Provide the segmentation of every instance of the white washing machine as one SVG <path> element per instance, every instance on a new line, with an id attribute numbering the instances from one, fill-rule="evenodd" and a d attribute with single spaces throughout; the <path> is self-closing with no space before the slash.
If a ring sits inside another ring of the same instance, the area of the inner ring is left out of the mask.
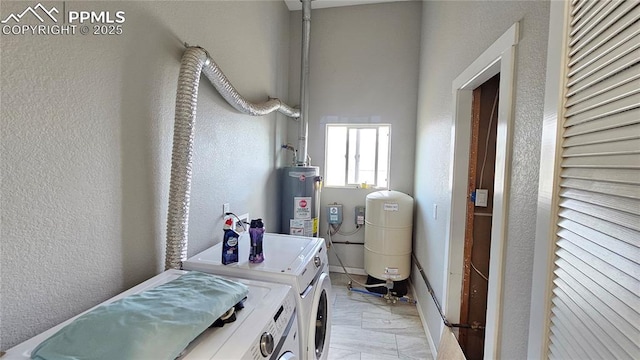
<path id="1" fill-rule="evenodd" d="M 299 327 L 302 335 L 300 344 L 301 358 L 310 360 L 327 359 L 330 338 L 331 322 L 331 308 L 330 303 L 331 285 L 328 268 L 328 256 L 324 239 L 268 233 L 264 234 L 263 242 L 264 262 L 257 264 L 248 262 L 250 243 L 250 239 L 248 233 L 242 233 L 239 239 L 239 262 L 227 265 L 221 263 L 222 242 L 190 258 L 183 263 L 183 269 L 272 282 L 291 285 L 297 294 L 296 299 L 299 317 Z"/>
<path id="2" fill-rule="evenodd" d="M 209 328 L 191 342 L 178 359 L 183 360 L 227 360 L 231 359 L 254 360 L 294 360 L 301 359 L 298 355 L 299 339 L 297 318 L 294 292 L 290 286 L 243 279 L 229 278 L 249 286 L 249 291 L 243 309 L 236 312 L 236 321 L 217 328 Z M 8 350 L 1 360 L 19 360 L 30 359 L 31 352 L 35 347 L 75 319 L 78 315 Z M 99 305 L 107 304 L 124 297 L 150 289 L 182 276 L 186 271 L 168 270 L 106 301 Z"/>

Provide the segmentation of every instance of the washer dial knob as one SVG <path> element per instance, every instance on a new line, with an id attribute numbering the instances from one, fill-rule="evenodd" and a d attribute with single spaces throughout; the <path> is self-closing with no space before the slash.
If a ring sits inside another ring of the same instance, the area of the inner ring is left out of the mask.
<path id="1" fill-rule="evenodd" d="M 263 356 L 266 357 L 271 354 L 274 350 L 274 340 L 273 335 L 268 332 L 264 332 L 261 336 L 260 341 L 260 350 Z"/>
<path id="2" fill-rule="evenodd" d="M 319 256 L 315 256 L 314 259 L 314 263 L 316 267 L 320 267 L 322 263 L 322 262 Z"/>

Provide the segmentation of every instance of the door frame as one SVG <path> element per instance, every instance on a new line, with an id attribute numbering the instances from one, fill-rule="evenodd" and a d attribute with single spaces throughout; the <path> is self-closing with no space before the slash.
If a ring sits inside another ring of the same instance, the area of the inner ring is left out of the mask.
<path id="1" fill-rule="evenodd" d="M 462 286 L 463 257 L 465 228 L 459 224 L 465 224 L 468 178 L 469 150 L 471 137 L 472 99 L 473 90 L 500 72 L 500 83 L 496 151 L 496 160 L 493 201 L 494 205 L 492 224 L 486 325 L 485 332 L 485 358 L 498 358 L 500 345 L 504 249 L 506 241 L 512 134 L 515 73 L 515 57 L 519 34 L 519 23 L 515 23 L 452 82 L 454 116 L 452 127 L 450 174 L 449 184 L 451 201 L 445 243 L 448 252 L 445 261 L 446 270 L 444 277 L 444 312 L 451 323 L 459 323 Z"/>
<path id="2" fill-rule="evenodd" d="M 549 34 L 563 34 L 559 36 L 550 36 L 548 41 L 543 123 L 541 145 L 535 243 L 534 254 L 528 344 L 528 358 L 535 359 L 547 358 L 549 350 L 549 334 L 555 250 L 555 238 L 558 207 L 559 175 L 562 125 L 558 118 L 562 116 L 563 104 L 563 81 L 566 69 L 568 42 L 570 2 L 552 2 L 550 6 L 549 27 Z"/>

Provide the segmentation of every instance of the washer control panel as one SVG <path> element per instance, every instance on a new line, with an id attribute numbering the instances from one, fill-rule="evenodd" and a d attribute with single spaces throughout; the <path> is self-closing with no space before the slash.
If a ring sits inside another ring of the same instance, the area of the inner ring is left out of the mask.
<path id="1" fill-rule="evenodd" d="M 274 351 L 278 349 L 278 344 L 284 337 L 288 336 L 287 331 L 291 321 L 295 321 L 294 312 L 295 314 L 295 301 L 291 292 L 282 304 L 271 315 L 270 321 L 260 334 L 258 338 L 253 341 L 250 353 L 253 360 L 262 360 L 266 358 L 270 358 Z M 296 349 L 281 349 L 284 350 L 298 350 Z"/>

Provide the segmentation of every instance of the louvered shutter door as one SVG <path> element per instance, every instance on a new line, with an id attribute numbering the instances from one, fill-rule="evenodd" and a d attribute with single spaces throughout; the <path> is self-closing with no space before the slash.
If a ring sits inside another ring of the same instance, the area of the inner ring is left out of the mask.
<path id="1" fill-rule="evenodd" d="M 564 102 L 559 202 L 549 339 L 549 357 L 556 359 L 640 359 L 640 281 L 640 5 L 640 1 L 575 1 L 571 2 L 570 11 Z"/>

